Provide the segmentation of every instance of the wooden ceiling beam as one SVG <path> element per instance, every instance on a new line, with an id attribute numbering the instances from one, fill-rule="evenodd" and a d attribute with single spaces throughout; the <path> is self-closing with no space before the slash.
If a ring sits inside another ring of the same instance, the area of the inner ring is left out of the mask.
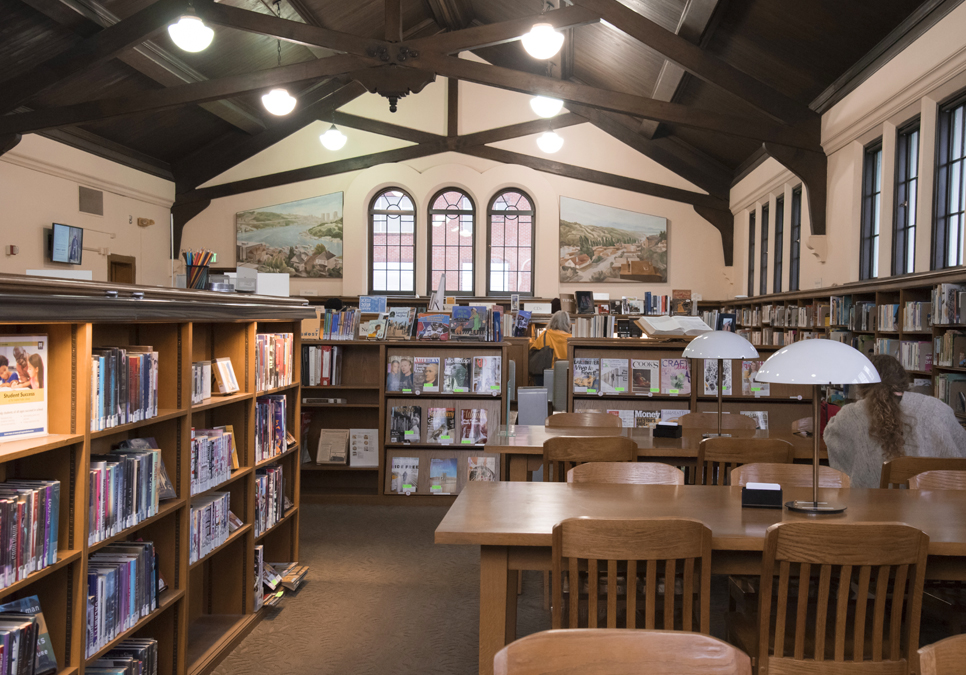
<path id="1" fill-rule="evenodd" d="M 441 27 L 451 31 L 455 31 L 465 28 L 473 22 L 473 12 L 470 0 L 427 0 L 436 23 Z"/>
<path id="2" fill-rule="evenodd" d="M 554 129 L 560 129 L 584 123 L 587 121 L 580 116 L 572 113 L 567 113 L 548 119 L 539 119 L 477 132 L 458 137 L 452 149 L 470 148 L 532 135 Z"/>
<path id="3" fill-rule="evenodd" d="M 18 145 L 22 141 L 22 136 L 19 134 L 8 134 L 0 136 L 0 156 L 8 152 Z"/>
<path id="4" fill-rule="evenodd" d="M 158 0 L 152 4 L 124 20 L 95 34 L 29 70 L 3 82 L 0 88 L 0 115 L 13 110 L 73 75 L 93 68 L 113 58 L 119 53 L 143 41 L 173 21 L 185 10 L 185 0 Z"/>
<path id="5" fill-rule="evenodd" d="M 517 40 L 527 33 L 537 21 L 549 23 L 558 29 L 562 29 L 599 22 L 599 15 L 582 7 L 571 6 L 541 14 L 503 22 L 482 25 L 411 41 L 407 46 L 417 50 L 427 50 L 447 54 L 501 44 Z"/>
<path id="6" fill-rule="evenodd" d="M 443 140 L 443 136 L 373 119 L 362 117 L 339 111 L 335 112 L 320 119 L 327 122 L 332 122 L 336 125 L 415 143 L 428 143 Z"/>
<path id="7" fill-rule="evenodd" d="M 447 135 L 450 137 L 455 137 L 459 135 L 458 127 L 459 117 L 459 80 L 454 78 L 447 78 Z"/>
<path id="8" fill-rule="evenodd" d="M 401 42 L 403 34 L 401 0 L 384 0 L 384 39 L 388 42 Z"/>
<path id="9" fill-rule="evenodd" d="M 139 93 L 134 96 L 90 101 L 78 104 L 0 117 L 0 134 L 32 132 L 105 120 L 129 115 L 166 109 L 184 105 L 228 98 L 277 86 L 332 77 L 380 63 L 376 60 L 354 56 L 341 55 L 255 72 Z"/>

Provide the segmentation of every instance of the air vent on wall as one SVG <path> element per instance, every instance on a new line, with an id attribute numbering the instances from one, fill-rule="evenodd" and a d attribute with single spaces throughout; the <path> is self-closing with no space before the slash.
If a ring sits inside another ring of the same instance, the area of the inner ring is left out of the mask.
<path id="1" fill-rule="evenodd" d="M 79 212 L 102 216 L 104 215 L 103 200 L 103 191 L 79 186 Z"/>

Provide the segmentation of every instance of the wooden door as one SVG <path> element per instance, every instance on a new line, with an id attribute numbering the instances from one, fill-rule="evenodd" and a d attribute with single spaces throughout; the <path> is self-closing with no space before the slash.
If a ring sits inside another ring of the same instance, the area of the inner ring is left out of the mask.
<path id="1" fill-rule="evenodd" d="M 136 283 L 136 258 L 130 256 L 126 256 L 110 254 L 108 257 L 108 282 L 133 284 Z"/>

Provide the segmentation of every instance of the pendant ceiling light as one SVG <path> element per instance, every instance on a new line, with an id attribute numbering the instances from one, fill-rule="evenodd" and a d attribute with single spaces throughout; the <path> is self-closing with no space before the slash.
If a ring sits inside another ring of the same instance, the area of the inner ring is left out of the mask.
<path id="1" fill-rule="evenodd" d="M 553 131 L 547 131 L 538 137 L 536 141 L 539 149 L 548 154 L 553 154 L 560 150 L 564 142 L 563 138 Z"/>
<path id="2" fill-rule="evenodd" d="M 564 35 L 556 30 L 550 23 L 539 22 L 534 24 L 530 31 L 522 37 L 522 42 L 525 49 L 533 58 L 543 60 L 551 58 L 559 52 L 564 42 Z M 544 5 L 542 13 L 553 7 L 548 0 Z"/>
<path id="3" fill-rule="evenodd" d="M 342 148 L 346 144 L 347 138 L 333 123 L 326 132 L 320 135 L 320 141 L 325 148 L 331 151 L 336 151 Z"/>
<path id="4" fill-rule="evenodd" d="M 272 114 L 278 116 L 283 116 L 289 114 L 295 107 L 297 99 L 291 96 L 286 88 L 275 88 L 268 93 L 262 96 L 262 102 L 267 111 Z M 277 63 L 280 68 L 282 64 L 282 54 L 280 38 L 277 42 Z M 280 4 L 281 0 L 274 0 L 277 17 L 281 19 L 280 10 Z"/>
<path id="5" fill-rule="evenodd" d="M 534 113 L 543 118 L 549 118 L 553 117 L 559 113 L 563 106 L 563 100 L 541 96 L 535 96 L 530 101 L 530 105 Z"/>
<path id="6" fill-rule="evenodd" d="M 185 14 L 181 16 L 178 22 L 168 25 L 168 32 L 173 42 L 181 49 L 188 52 L 199 52 L 207 48 L 213 40 L 214 31 L 205 25 L 201 19 L 196 15 L 193 8 L 190 4 Z"/>

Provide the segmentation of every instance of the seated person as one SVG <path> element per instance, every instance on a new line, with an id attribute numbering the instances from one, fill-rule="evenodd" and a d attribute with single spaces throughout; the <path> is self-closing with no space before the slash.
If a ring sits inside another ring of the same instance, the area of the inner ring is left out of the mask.
<path id="1" fill-rule="evenodd" d="M 19 377 L 15 369 L 9 368 L 9 361 L 6 356 L 0 355 L 0 388 L 8 388 L 13 386 L 19 384 Z"/>
<path id="2" fill-rule="evenodd" d="M 554 361 L 567 359 L 567 342 L 571 337 L 571 324 L 568 312 L 560 310 L 553 314 L 547 328 L 531 339 L 528 348 L 528 353 L 532 354 L 534 350 L 539 350 L 549 346 L 552 350 L 553 356 L 551 366 Z M 539 386 L 543 385 L 543 374 L 531 375 L 534 385 Z"/>
<path id="3" fill-rule="evenodd" d="M 894 357 L 887 355 L 875 355 L 870 358 L 880 376 L 881 382 L 857 387 L 861 400 L 843 407 L 840 412 L 829 420 L 824 435 L 830 466 L 849 475 L 853 488 L 879 488 L 882 462 L 901 456 L 940 457 L 966 457 L 966 431 L 960 425 L 952 409 L 937 398 L 910 392 L 908 374 Z"/>

